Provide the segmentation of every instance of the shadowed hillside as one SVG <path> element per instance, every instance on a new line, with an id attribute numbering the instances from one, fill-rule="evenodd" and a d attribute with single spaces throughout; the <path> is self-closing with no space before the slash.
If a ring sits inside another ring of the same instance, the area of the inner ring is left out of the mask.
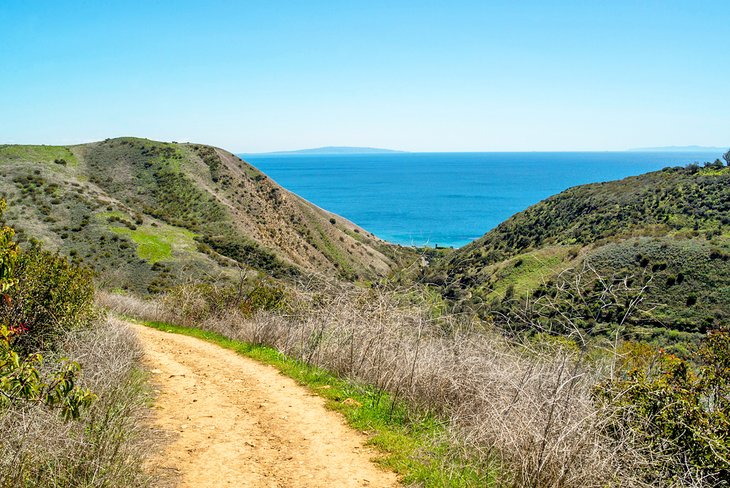
<path id="1" fill-rule="evenodd" d="M 239 276 L 239 268 L 261 271 L 277 278 L 298 278 L 311 272 L 348 279 L 371 278 L 387 275 L 405 253 L 402 249 L 389 245 L 346 220 L 323 210 L 282 188 L 254 167 L 224 150 L 197 144 L 164 143 L 134 138 L 121 138 L 73 146 L 0 146 L 0 192 L 8 197 L 6 220 L 17 227 L 21 239 L 39 238 L 48 246 L 94 267 L 99 274 L 102 284 L 142 291 L 159 291 L 187 276 L 212 281 Z"/>

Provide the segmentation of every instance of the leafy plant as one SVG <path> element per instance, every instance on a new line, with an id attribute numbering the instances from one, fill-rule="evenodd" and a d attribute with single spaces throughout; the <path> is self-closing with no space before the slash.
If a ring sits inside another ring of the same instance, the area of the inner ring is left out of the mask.
<path id="1" fill-rule="evenodd" d="M 23 324 L 29 329 L 28 333 L 18 337 L 16 347 L 25 352 L 53 348 L 58 337 L 65 332 L 87 326 L 95 315 L 93 304 L 94 290 L 92 276 L 92 272 L 88 269 L 73 265 L 60 255 L 43 250 L 36 244 L 18 255 L 15 272 L 17 286 L 8 291 L 6 301 L 0 308 L 0 318 L 13 328 Z"/>
<path id="2" fill-rule="evenodd" d="M 68 420 L 78 418 L 83 408 L 89 407 L 96 397 L 93 393 L 86 389 L 79 388 L 76 384 L 80 366 L 75 362 L 65 361 L 58 365 L 50 380 L 44 380 L 40 372 L 43 361 L 41 354 L 36 353 L 25 356 L 20 354 L 13 349 L 12 344 L 14 338 L 26 332 L 24 328 L 8 328 L 2 324 L 0 328 L 0 407 L 5 406 L 10 403 L 23 402 L 33 402 L 45 404 L 46 406 L 59 409 L 63 417 Z"/>
<path id="3" fill-rule="evenodd" d="M 697 365 L 661 350 L 648 358 L 644 350 L 638 364 L 619 377 L 603 382 L 594 388 L 594 399 L 601 407 L 612 413 L 612 421 L 607 424 L 606 434 L 619 440 L 628 439 L 635 445 L 653 452 L 657 466 L 644 467 L 644 477 L 649 484 L 665 484 L 669 481 L 685 481 L 689 477 L 702 480 L 704 486 L 723 486 L 724 481 L 730 479 L 730 365 L 730 332 L 723 330 L 709 333 L 698 350 Z"/>

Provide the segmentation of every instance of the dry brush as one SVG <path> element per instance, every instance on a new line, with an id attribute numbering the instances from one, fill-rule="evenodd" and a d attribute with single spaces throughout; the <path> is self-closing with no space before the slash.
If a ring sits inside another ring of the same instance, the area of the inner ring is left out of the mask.
<path id="1" fill-rule="evenodd" d="M 125 324 L 113 319 L 102 319 L 92 327 L 67 333 L 61 339 L 56 352 L 46 355 L 46 368 L 62 355 L 82 365 L 82 385 L 95 393 L 97 399 L 79 420 L 64 421 L 58 413 L 39 404 L 22 403 L 13 405 L 0 412 L 0 487 L 47 486 L 106 487 L 125 487 L 146 486 L 150 481 L 140 468 L 150 446 L 144 440 L 147 393 L 144 378 L 137 365 L 142 350 L 133 333 Z"/>
<path id="2" fill-rule="evenodd" d="M 658 461 L 636 448 L 629 435 L 608 437 L 605 430 L 619 412 L 599 408 L 593 400 L 592 388 L 611 373 L 611 360 L 591 358 L 574 343 L 559 340 L 543 342 L 515 340 L 468 316 L 438 314 L 422 293 L 413 291 L 393 293 L 375 288 L 367 289 L 334 287 L 289 298 L 294 305 L 277 312 L 243 313 L 234 308 L 205 314 L 206 304 L 192 289 L 172 294 L 162 301 L 146 301 L 127 296 L 100 294 L 100 302 L 114 311 L 147 320 L 193 325 L 242 341 L 274 347 L 283 354 L 323 368 L 389 394 L 392 401 L 404 401 L 413 412 L 433 412 L 447 424 L 452 448 L 499 472 L 500 486 L 567 487 L 646 486 L 641 470 Z M 194 319 L 183 311 L 195 309 Z"/>

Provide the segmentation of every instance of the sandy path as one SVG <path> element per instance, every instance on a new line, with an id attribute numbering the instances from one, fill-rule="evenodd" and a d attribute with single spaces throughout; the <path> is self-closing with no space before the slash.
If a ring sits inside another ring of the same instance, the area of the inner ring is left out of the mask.
<path id="1" fill-rule="evenodd" d="M 164 332 L 132 324 L 143 343 L 146 363 L 153 373 L 153 382 L 159 390 L 154 407 L 156 428 L 163 434 L 171 435 L 171 440 L 159 454 L 150 461 L 150 468 L 158 472 L 174 472 L 181 487 L 239 486 L 244 487 L 398 487 L 395 475 L 382 470 L 370 462 L 375 453 L 363 445 L 365 437 L 346 426 L 341 416 L 325 408 L 323 399 L 313 395 L 272 367 L 264 365 L 212 344 L 190 337 Z"/>

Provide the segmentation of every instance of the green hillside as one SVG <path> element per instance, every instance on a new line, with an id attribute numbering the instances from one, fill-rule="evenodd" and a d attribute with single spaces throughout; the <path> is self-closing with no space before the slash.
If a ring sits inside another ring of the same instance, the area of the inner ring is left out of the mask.
<path id="1" fill-rule="evenodd" d="M 0 146 L 0 193 L 8 199 L 7 222 L 17 228 L 20 240 L 38 239 L 50 248 L 95 268 L 101 285 L 155 293 L 189 277 L 210 282 L 239 278 L 241 269 L 285 279 L 299 279 L 312 273 L 352 280 L 384 276 L 396 267 L 407 251 L 379 239 L 338 216 L 330 214 L 280 187 L 260 171 L 228 152 L 206 145 L 159 142 L 134 138 L 121 138 L 73 146 Z"/>
<path id="2" fill-rule="evenodd" d="M 659 336 L 676 338 L 685 333 L 697 333 L 726 323 L 730 315 L 730 168 L 716 162 L 703 166 L 677 167 L 616 181 L 574 187 L 547 199 L 512 217 L 476 241 L 436 262 L 424 272 L 423 280 L 441 288 L 444 295 L 464 306 L 474 307 L 482 314 L 498 321 L 501 313 L 545 296 L 551 297 L 553 310 L 570 301 L 573 310 L 582 308 L 581 328 L 591 331 L 613 331 L 616 324 L 621 322 L 626 307 L 617 306 L 614 311 L 589 309 L 601 303 L 608 289 L 623 289 L 621 300 L 629 300 L 629 293 L 641 293 L 641 305 L 628 321 L 629 333 L 644 338 Z"/>

